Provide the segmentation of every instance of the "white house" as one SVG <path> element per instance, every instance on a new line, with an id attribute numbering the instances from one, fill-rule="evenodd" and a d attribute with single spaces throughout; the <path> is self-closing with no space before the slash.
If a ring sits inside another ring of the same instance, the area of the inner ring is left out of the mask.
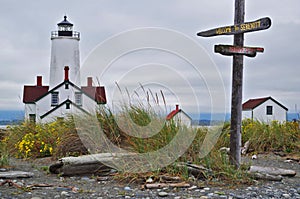
<path id="1" fill-rule="evenodd" d="M 167 116 L 166 119 L 167 121 L 173 119 L 174 121 L 184 125 L 188 127 L 191 127 L 192 123 L 192 118 L 186 113 L 181 109 L 179 109 L 179 105 L 176 105 L 176 106 L 175 110 L 171 111 Z"/>
<path id="2" fill-rule="evenodd" d="M 283 122 L 287 120 L 287 114 L 288 108 L 287 108 L 283 105 L 271 97 L 265 97 L 263 98 L 249 99 L 249 100 L 244 103 L 243 102 L 242 108 L 243 112 L 242 113 L 242 118 L 244 119 L 248 118 L 259 121 L 268 123 L 271 121 L 276 120 L 280 122 Z"/>
<path id="3" fill-rule="evenodd" d="M 93 81 L 92 77 L 87 77 L 87 86 L 80 86 L 79 45 L 79 33 L 72 30 L 73 24 L 70 23 L 65 16 L 63 21 L 57 24 L 58 26 L 58 31 L 53 31 L 51 35 L 52 44 L 50 68 L 50 81 L 49 86 L 42 85 L 42 76 L 37 76 L 37 81 L 36 85 L 25 85 L 23 92 L 23 102 L 25 105 L 25 119 L 28 120 L 40 122 L 48 122 L 56 119 L 65 117 L 67 115 L 77 113 L 90 113 L 95 111 L 99 105 L 106 104 L 106 99 L 105 88 L 102 86 L 93 86 Z"/>

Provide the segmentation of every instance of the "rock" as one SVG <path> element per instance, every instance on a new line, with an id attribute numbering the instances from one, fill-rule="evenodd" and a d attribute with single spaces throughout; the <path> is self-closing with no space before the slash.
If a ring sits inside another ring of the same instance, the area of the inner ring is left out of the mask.
<path id="1" fill-rule="evenodd" d="M 274 167 L 267 167 L 255 166 L 251 166 L 249 172 L 252 173 L 260 173 L 272 175 L 276 175 L 287 176 L 292 177 L 296 175 L 296 172 L 293 170 L 285 169 Z"/>
<path id="2" fill-rule="evenodd" d="M 154 181 L 150 176 L 146 181 L 146 183 L 152 183 Z"/>
<path id="3" fill-rule="evenodd" d="M 61 196 L 70 196 L 68 192 L 66 191 L 62 191 L 61 194 Z"/>
<path id="4" fill-rule="evenodd" d="M 127 191 L 131 191 L 132 189 L 129 187 L 127 186 L 123 188 L 125 189 L 123 190 Z"/>
<path id="5" fill-rule="evenodd" d="M 200 199 L 208 199 L 208 197 L 206 196 L 201 196 Z"/>
<path id="6" fill-rule="evenodd" d="M 167 197 L 169 194 L 166 192 L 162 191 L 158 193 L 158 196 L 163 197 Z"/>
<path id="7" fill-rule="evenodd" d="M 282 194 L 282 197 L 285 198 L 290 198 L 292 197 L 288 194 Z"/>

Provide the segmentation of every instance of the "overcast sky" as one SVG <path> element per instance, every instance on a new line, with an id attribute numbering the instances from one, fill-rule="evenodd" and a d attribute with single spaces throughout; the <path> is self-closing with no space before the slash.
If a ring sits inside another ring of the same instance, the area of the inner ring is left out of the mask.
<path id="1" fill-rule="evenodd" d="M 10 0 L 0 0 L 0 110 L 22 110 L 24 106 L 22 100 L 23 85 L 35 84 L 36 76 L 43 75 L 43 84 L 48 84 L 49 78 L 50 52 L 51 46 L 50 33 L 58 28 L 56 24 L 62 20 L 64 15 L 67 14 L 68 20 L 74 24 L 74 29 L 81 33 L 80 47 L 81 63 L 85 61 L 90 53 L 102 42 L 115 35 L 128 30 L 151 27 L 163 28 L 184 34 L 204 49 L 216 65 L 223 81 L 226 97 L 225 101 L 226 111 L 230 110 L 231 81 L 232 58 L 213 53 L 214 44 L 232 44 L 233 36 L 224 36 L 209 38 L 196 37 L 197 32 L 221 26 L 233 24 L 233 16 L 234 0 L 227 0 L 223 1 L 217 0 L 153 0 L 149 1 L 133 0 L 94 0 L 82 1 L 74 0 L 60 1 L 56 0 L 46 1 L 28 0 L 24 1 Z M 298 61 L 300 49 L 300 0 L 281 1 L 277 0 L 246 0 L 246 10 L 245 21 L 252 21 L 264 17 L 270 17 L 272 21 L 271 29 L 245 34 L 245 46 L 265 47 L 265 53 L 260 53 L 254 58 L 245 57 L 244 76 L 243 101 L 251 98 L 271 96 L 287 107 L 290 112 L 295 112 L 295 104 L 300 108 L 300 66 Z M 205 85 L 205 81 L 194 80 L 187 72 L 193 72 L 179 66 L 180 60 L 176 57 L 162 53 L 163 56 L 156 56 L 156 52 L 146 51 L 138 52 L 136 57 L 126 56 L 116 62 L 125 61 L 123 70 L 107 70 L 104 77 L 99 81 L 107 87 L 108 96 L 112 95 L 109 85 L 119 81 L 131 68 L 125 64 L 129 60 L 135 60 L 139 57 L 153 56 L 151 62 L 146 58 L 141 61 L 136 61 L 136 65 L 148 64 L 153 62 L 172 67 L 165 59 L 172 59 L 177 61 L 176 74 L 180 73 L 183 76 L 188 76 L 189 84 L 196 90 L 201 87 L 197 83 Z M 176 84 L 176 79 L 161 77 L 168 80 L 175 88 L 165 88 L 171 90 L 174 95 L 179 91 L 188 98 L 190 92 Z M 163 72 L 152 70 L 137 70 L 128 76 L 131 80 L 138 76 L 138 72 L 156 76 L 162 75 Z M 194 112 L 190 102 L 181 102 L 188 112 Z M 198 98 L 204 99 L 208 93 L 196 91 Z M 204 105 L 200 103 L 200 107 L 204 110 Z M 118 71 L 120 76 L 114 76 Z M 159 79 L 154 80 L 159 84 Z M 137 85 L 140 80 L 136 79 Z"/>

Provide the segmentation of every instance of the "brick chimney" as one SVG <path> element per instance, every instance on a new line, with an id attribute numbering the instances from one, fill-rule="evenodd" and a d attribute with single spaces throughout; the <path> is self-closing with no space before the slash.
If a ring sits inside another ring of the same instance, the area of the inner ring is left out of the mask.
<path id="1" fill-rule="evenodd" d="M 92 77 L 87 77 L 87 85 L 88 87 L 92 87 L 93 80 Z"/>
<path id="2" fill-rule="evenodd" d="M 35 85 L 41 87 L 42 85 L 42 76 L 37 76 L 37 85 Z"/>
<path id="3" fill-rule="evenodd" d="M 176 111 L 180 110 L 179 109 L 179 105 L 177 103 L 176 105 Z"/>
<path id="4" fill-rule="evenodd" d="M 70 67 L 66 66 L 64 68 L 64 81 L 68 81 L 69 79 L 69 68 Z"/>

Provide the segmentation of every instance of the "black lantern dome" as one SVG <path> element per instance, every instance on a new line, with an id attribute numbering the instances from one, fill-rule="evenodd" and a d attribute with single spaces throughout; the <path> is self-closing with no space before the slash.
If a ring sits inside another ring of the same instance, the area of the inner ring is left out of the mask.
<path id="1" fill-rule="evenodd" d="M 57 24 L 58 26 L 58 36 L 72 36 L 73 26 L 74 25 L 67 20 L 67 16 L 64 16 L 64 20 Z"/>
<path id="2" fill-rule="evenodd" d="M 80 40 L 80 33 L 76 31 L 73 31 L 73 24 L 67 20 L 67 16 L 64 16 L 64 20 L 57 24 L 58 28 L 58 31 L 52 31 L 51 34 L 51 40 L 56 38 L 67 37 L 65 38 L 70 38 L 70 37 L 75 39 Z"/>

